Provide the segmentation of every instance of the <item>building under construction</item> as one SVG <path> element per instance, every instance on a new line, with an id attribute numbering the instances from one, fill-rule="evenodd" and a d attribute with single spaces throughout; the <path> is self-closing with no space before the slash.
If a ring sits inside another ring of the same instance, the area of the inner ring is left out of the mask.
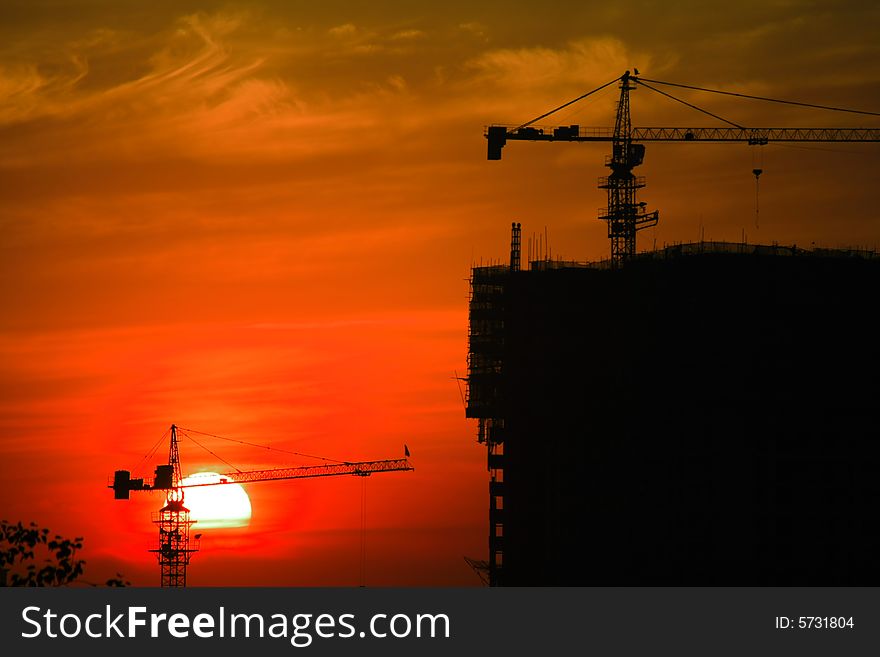
<path id="1" fill-rule="evenodd" d="M 496 585 L 872 585 L 880 584 L 880 441 L 877 436 L 880 347 L 871 307 L 880 282 L 880 257 L 868 252 L 816 250 L 723 243 L 687 244 L 632 256 L 620 267 L 539 261 L 520 268 L 520 226 L 514 225 L 510 265 L 473 268 L 471 282 L 467 416 L 478 419 L 479 440 L 489 449 L 489 583 Z"/>

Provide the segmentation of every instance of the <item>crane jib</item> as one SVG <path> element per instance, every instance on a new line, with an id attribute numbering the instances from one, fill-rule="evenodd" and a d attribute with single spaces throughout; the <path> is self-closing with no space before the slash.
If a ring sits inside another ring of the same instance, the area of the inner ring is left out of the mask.
<path id="1" fill-rule="evenodd" d="M 880 128 L 848 128 L 840 127 L 810 128 L 785 128 L 763 127 L 758 128 L 706 127 L 633 127 L 631 131 L 631 141 L 676 142 L 681 141 L 724 142 L 744 142 L 752 144 L 764 144 L 773 142 L 880 142 Z M 502 147 L 510 140 L 535 141 L 609 142 L 614 140 L 614 127 L 583 127 L 578 125 L 560 126 L 531 126 L 523 128 L 501 125 L 493 125 L 486 128 L 485 135 L 488 141 L 488 160 L 500 160 Z"/>
<path id="2" fill-rule="evenodd" d="M 221 474 L 218 481 L 177 486 L 176 488 L 186 488 L 217 485 L 232 483 L 251 483 L 265 481 L 318 477 L 350 475 L 355 476 L 368 476 L 375 473 L 403 471 L 411 471 L 415 469 L 406 458 L 333 464 L 235 472 Z M 156 468 L 155 477 L 151 483 L 145 482 L 143 478 L 131 479 L 129 471 L 121 470 L 114 473 L 113 483 L 108 487 L 113 489 L 115 499 L 128 499 L 131 491 L 169 490 L 175 488 L 167 471 L 170 466 L 161 465 Z"/>

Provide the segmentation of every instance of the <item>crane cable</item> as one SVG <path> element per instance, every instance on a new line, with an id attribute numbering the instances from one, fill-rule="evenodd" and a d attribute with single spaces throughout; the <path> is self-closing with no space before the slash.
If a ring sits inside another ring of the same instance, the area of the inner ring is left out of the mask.
<path id="1" fill-rule="evenodd" d="M 646 82 L 668 86 L 756 100 L 834 111 L 873 116 L 880 116 L 880 112 L 876 112 L 807 103 L 745 94 L 676 83 L 662 81 L 635 76 L 631 76 L 635 82 L 658 93 L 665 95 L 675 100 L 741 129 L 745 129 L 739 125 L 649 86 Z M 622 75 L 586 93 L 516 127 L 513 132 L 528 126 L 561 110 L 623 79 Z"/>
<path id="2" fill-rule="evenodd" d="M 622 76 L 610 81 L 562 105 L 528 121 L 517 127 L 513 130 L 514 132 L 520 129 L 528 126 L 542 119 L 547 117 L 564 108 L 586 98 L 591 95 L 621 80 Z"/>
<path id="3" fill-rule="evenodd" d="M 691 108 L 727 123 L 739 129 L 746 130 L 747 128 L 697 106 L 651 86 L 642 81 L 640 78 L 636 78 L 637 83 L 646 88 L 667 97 Z M 753 154 L 753 168 L 752 172 L 755 177 L 755 228 L 759 229 L 759 177 L 763 171 L 762 166 L 755 163 Z"/>
<path id="4" fill-rule="evenodd" d="M 203 445 L 188 434 L 187 430 L 183 430 L 179 426 L 178 429 L 184 436 L 197 445 L 227 465 L 233 468 L 241 474 L 242 470 L 228 461 L 224 459 L 208 448 Z"/>
<path id="5" fill-rule="evenodd" d="M 226 441 L 273 451 L 290 454 L 303 457 L 315 459 L 327 462 L 342 464 L 350 464 L 352 461 L 346 461 L 308 454 L 276 448 L 266 445 L 261 445 L 245 441 L 230 438 L 186 428 L 178 427 L 182 430 L 202 435 L 219 439 Z"/>
<path id="6" fill-rule="evenodd" d="M 753 151 L 752 155 L 753 173 L 755 177 L 755 228 L 759 229 L 759 178 L 763 171 L 763 153 L 760 149 L 763 147 L 760 145 L 756 145 L 751 148 L 757 148 L 757 151 Z"/>
<path id="7" fill-rule="evenodd" d="M 141 467 L 156 453 L 159 447 L 165 440 L 169 433 L 170 429 L 166 429 L 165 431 L 159 439 L 154 445 L 142 458 L 135 467 L 131 469 L 132 474 L 136 475 Z"/>
<path id="8" fill-rule="evenodd" d="M 706 110 L 653 87 L 645 83 L 639 78 L 635 78 L 636 82 L 640 84 L 644 87 L 678 102 L 698 111 L 729 124 L 739 129 L 746 130 L 744 126 L 731 121 L 710 112 Z"/>
<path id="9" fill-rule="evenodd" d="M 719 94 L 770 102 L 800 106 L 811 108 L 850 113 L 874 116 L 880 116 L 880 112 L 876 112 L 829 106 L 757 96 L 734 92 L 725 91 L 662 81 L 645 78 L 636 78 L 641 84 L 645 81 L 663 85 Z"/>
<path id="10" fill-rule="evenodd" d="M 744 127 L 732 122 L 653 87 L 645 82 L 668 86 L 762 101 L 833 111 L 873 116 L 880 116 L 880 112 L 875 112 L 800 102 L 752 95 L 705 88 L 692 85 L 679 84 L 644 78 L 635 78 L 636 82 L 647 88 L 670 98 L 690 107 L 741 129 L 745 129 Z M 753 173 L 755 177 L 755 228 L 759 229 L 759 177 L 763 172 L 762 163 L 757 164 L 753 163 Z"/>

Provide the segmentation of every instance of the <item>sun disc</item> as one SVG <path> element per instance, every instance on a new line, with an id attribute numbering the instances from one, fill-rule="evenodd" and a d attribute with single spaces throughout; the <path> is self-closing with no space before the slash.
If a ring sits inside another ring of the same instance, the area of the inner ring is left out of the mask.
<path id="1" fill-rule="evenodd" d="M 209 484 L 218 482 L 222 479 L 219 474 L 211 472 L 202 472 L 187 476 L 182 482 L 182 486 L 192 486 L 185 489 L 184 505 L 190 510 L 190 518 L 196 522 L 195 530 L 226 527 L 240 527 L 249 525 L 252 510 L 248 495 L 240 484 L 233 483 L 230 477 L 223 475 L 230 483 L 214 485 L 195 485 L 199 484 Z"/>

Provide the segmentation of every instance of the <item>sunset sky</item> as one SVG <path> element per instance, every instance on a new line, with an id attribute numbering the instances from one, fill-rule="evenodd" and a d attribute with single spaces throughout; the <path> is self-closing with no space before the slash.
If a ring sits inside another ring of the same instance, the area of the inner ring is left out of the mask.
<path id="1" fill-rule="evenodd" d="M 510 221 L 522 221 L 524 237 L 548 229 L 554 256 L 585 261 L 608 257 L 606 229 L 595 213 L 607 201 L 596 185 L 608 147 L 602 144 L 507 144 L 502 162 L 487 162 L 483 126 L 492 123 L 522 123 L 632 69 L 649 78 L 819 104 L 880 111 L 880 6 L 875 2 L 589 2 L 252 2 L 0 1 L 0 517 L 39 523 L 65 535 L 85 537 L 86 580 L 100 582 L 119 571 L 136 585 L 158 585 L 150 512 L 161 507 L 161 496 L 135 493 L 131 502 L 114 501 L 106 479 L 117 469 L 134 467 L 172 423 L 231 438 L 344 460 L 398 458 L 409 444 L 416 472 L 376 475 L 368 480 L 367 585 L 479 585 L 463 556 L 486 559 L 488 499 L 484 449 L 478 447 L 454 376 L 466 373 L 468 274 L 472 264 L 505 258 Z M 639 247 L 705 239 L 880 248 L 880 214 L 876 197 L 880 144 L 766 146 L 759 155 L 746 145 L 647 144 L 642 200 L 660 211 L 660 225 L 640 234 Z M 190 571 L 190 585 L 358 585 L 361 481 L 345 477 L 249 485 L 255 515 L 249 528 L 206 530 Z M 880 126 L 880 117 L 818 111 L 680 91 L 676 95 L 747 126 Z M 723 125 L 641 88 L 632 94 L 634 126 Z M 562 124 L 611 127 L 618 90 L 613 86 L 551 119 Z M 243 470 L 311 463 L 231 444 L 204 443 Z M 184 472 L 229 469 L 190 442 L 181 444 Z M 756 226 L 753 166 L 761 162 L 760 218 Z"/>

